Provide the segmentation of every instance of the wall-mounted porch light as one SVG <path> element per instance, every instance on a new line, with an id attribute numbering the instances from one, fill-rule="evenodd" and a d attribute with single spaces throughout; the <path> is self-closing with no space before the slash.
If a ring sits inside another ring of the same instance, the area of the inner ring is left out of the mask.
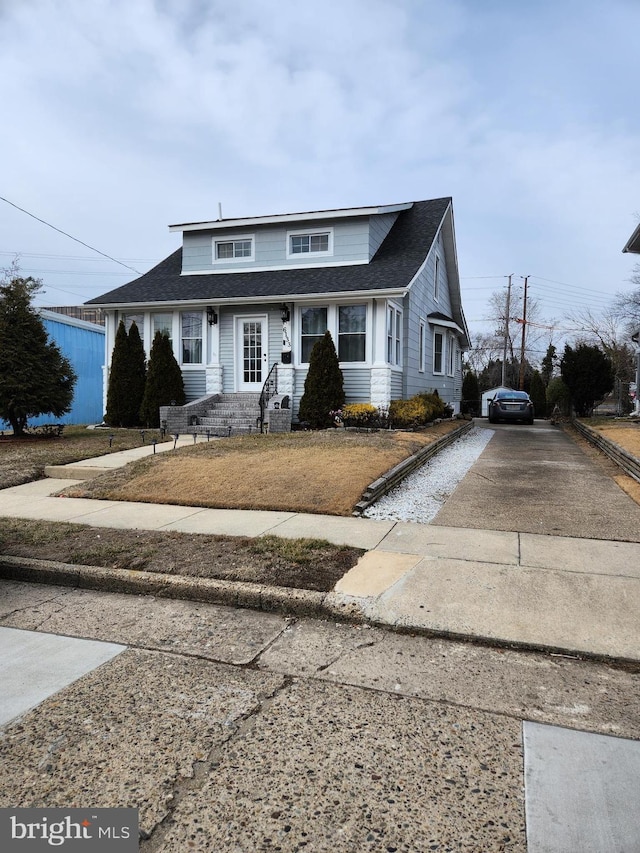
<path id="1" fill-rule="evenodd" d="M 281 317 L 283 322 L 288 322 L 290 318 L 290 312 L 288 306 L 284 303 L 281 308 Z"/>
<path id="2" fill-rule="evenodd" d="M 215 310 L 212 306 L 207 306 L 207 318 L 209 326 L 216 325 L 218 321 L 218 316 Z"/>

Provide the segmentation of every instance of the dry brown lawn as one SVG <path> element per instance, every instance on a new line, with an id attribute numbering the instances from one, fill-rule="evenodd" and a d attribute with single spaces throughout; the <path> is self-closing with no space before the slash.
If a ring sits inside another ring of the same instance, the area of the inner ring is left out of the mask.
<path id="1" fill-rule="evenodd" d="M 390 432 L 360 433 L 340 430 L 247 436 L 201 444 L 173 452 L 159 454 L 65 491 L 69 495 L 107 499 L 224 508 L 305 512 L 349 516 L 368 485 L 395 465 L 425 445 L 460 426 L 460 421 L 447 421 L 418 432 Z"/>

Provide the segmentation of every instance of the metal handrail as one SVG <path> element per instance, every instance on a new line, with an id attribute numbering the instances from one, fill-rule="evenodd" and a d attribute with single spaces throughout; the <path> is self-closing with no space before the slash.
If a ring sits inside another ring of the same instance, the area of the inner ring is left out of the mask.
<path id="1" fill-rule="evenodd" d="M 278 393 L 277 376 L 277 369 L 278 363 L 275 361 L 264 383 L 260 396 L 259 404 L 260 408 L 259 425 L 261 434 L 264 430 L 265 413 L 269 400 Z"/>

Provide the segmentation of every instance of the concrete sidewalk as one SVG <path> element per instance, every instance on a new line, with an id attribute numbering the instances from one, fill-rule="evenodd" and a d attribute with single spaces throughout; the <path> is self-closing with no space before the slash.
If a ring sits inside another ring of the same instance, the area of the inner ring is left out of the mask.
<path id="1" fill-rule="evenodd" d="M 114 468 L 153 452 L 151 445 L 66 466 L 62 476 L 0 490 L 0 516 L 60 521 L 106 527 L 254 537 L 269 534 L 291 538 L 312 537 L 366 549 L 367 553 L 328 595 L 262 588 L 254 595 L 236 595 L 229 603 L 259 603 L 265 609 L 281 607 L 284 593 L 298 601 L 311 598 L 315 606 L 306 612 L 362 620 L 384 626 L 497 643 L 636 662 L 640 661 L 637 614 L 640 610 L 640 544 L 564 537 L 283 512 L 260 512 L 53 497 L 55 492 L 95 474 L 96 469 Z M 189 595 L 184 580 L 162 575 L 162 595 Z M 136 592 L 144 591 L 145 572 L 136 574 Z M 149 577 L 149 591 L 158 594 L 158 575 Z M 106 585 L 110 572 L 93 569 L 93 576 L 100 572 Z M 82 570 L 73 566 L 74 575 L 82 584 Z M 178 441 L 192 444 L 190 435 Z M 156 448 L 170 450 L 173 442 Z"/>

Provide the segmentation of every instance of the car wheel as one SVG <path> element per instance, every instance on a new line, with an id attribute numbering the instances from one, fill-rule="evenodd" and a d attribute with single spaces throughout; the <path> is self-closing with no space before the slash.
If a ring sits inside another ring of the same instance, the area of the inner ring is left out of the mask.
<path id="1" fill-rule="evenodd" d="M 534 423 L 534 419 L 532 418 L 525 422 L 529 425 L 533 425 Z"/>

